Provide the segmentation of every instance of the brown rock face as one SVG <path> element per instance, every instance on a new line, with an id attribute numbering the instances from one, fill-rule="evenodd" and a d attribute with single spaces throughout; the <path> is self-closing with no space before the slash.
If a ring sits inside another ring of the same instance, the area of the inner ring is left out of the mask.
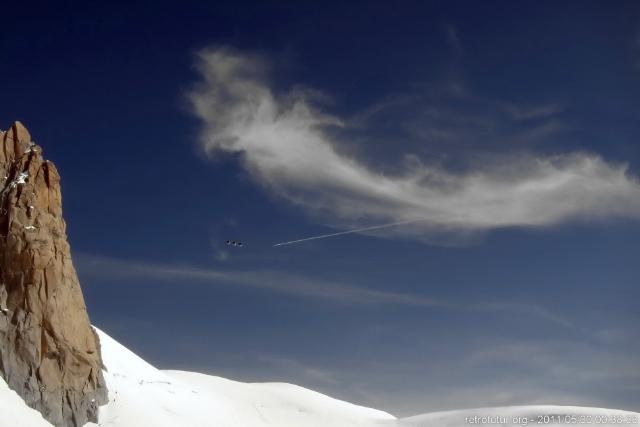
<path id="1" fill-rule="evenodd" d="M 78 279 L 72 263 L 61 206 L 60 178 L 54 164 L 43 159 L 41 147 L 32 144 L 29 132 L 17 121 L 7 132 L 0 132 L 0 277 L 0 373 L 11 388 L 21 395 L 28 405 L 40 411 L 47 420 L 59 427 L 80 426 L 89 421 L 97 421 L 97 407 L 107 402 L 107 395 L 102 374 L 102 363 L 98 338 L 90 324 Z"/>

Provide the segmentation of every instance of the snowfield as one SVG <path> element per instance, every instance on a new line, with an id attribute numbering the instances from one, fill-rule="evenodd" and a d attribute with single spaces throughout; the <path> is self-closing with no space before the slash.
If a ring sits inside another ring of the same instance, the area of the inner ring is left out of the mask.
<path id="1" fill-rule="evenodd" d="M 393 416 L 383 412 L 346 403 L 294 385 L 274 383 L 258 384 L 247 384 L 201 374 L 176 371 L 159 371 L 99 330 L 104 362 L 108 371 L 105 376 L 109 390 L 110 403 L 100 410 L 100 426 L 127 427 L 141 426 L 170 427 L 178 426 L 245 427 L 258 426 L 325 427 L 369 426 L 383 420 L 394 420 Z"/>
<path id="2" fill-rule="evenodd" d="M 355 427 L 360 426 L 377 427 L 458 427 L 475 425 L 494 426 L 553 425 L 565 424 L 575 416 L 576 425 L 590 425 L 578 421 L 590 421 L 595 426 L 640 426 L 640 413 L 606 409 L 558 406 L 530 406 L 478 409 L 432 413 L 398 420 L 386 412 L 354 405 L 295 385 L 280 383 L 249 384 L 191 372 L 157 370 L 98 329 L 106 368 L 105 377 L 109 391 L 109 403 L 100 408 L 100 426 L 123 427 L 267 427 Z M 51 427 L 38 412 L 27 407 L 18 395 L 8 388 L 5 382 L 0 379 L 0 427 Z"/>
<path id="3" fill-rule="evenodd" d="M 609 409 L 569 406 L 535 405 L 521 406 L 482 408 L 431 413 L 398 420 L 396 425 L 400 427 L 443 427 L 447 426 L 456 427 L 471 427 L 476 426 L 493 427 L 546 426 L 550 425 L 581 426 L 640 426 L 640 413 Z"/>

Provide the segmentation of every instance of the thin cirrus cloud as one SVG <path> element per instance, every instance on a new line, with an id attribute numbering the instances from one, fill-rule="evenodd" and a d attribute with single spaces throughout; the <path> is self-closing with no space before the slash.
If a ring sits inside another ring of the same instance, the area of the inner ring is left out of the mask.
<path id="1" fill-rule="evenodd" d="M 179 264 L 148 263 L 79 253 L 75 258 L 81 275 L 89 277 L 110 278 L 147 279 L 188 283 L 197 283 L 219 285 L 234 285 L 294 296 L 347 304 L 392 304 L 421 307 L 449 307 L 450 303 L 418 295 L 413 295 L 366 288 L 343 283 L 333 282 L 276 270 L 233 270 L 211 269 Z"/>
<path id="2" fill-rule="evenodd" d="M 357 305 L 400 306 L 422 309 L 433 309 L 482 314 L 494 314 L 508 316 L 518 316 L 527 315 L 546 323 L 552 324 L 574 334 L 590 334 L 570 320 L 535 304 L 509 301 L 478 301 L 466 303 L 458 301 L 433 298 L 429 296 L 367 288 L 349 283 L 331 281 L 293 273 L 274 270 L 250 270 L 212 269 L 179 264 L 152 263 L 86 254 L 76 254 L 75 259 L 81 276 L 118 279 L 128 279 L 142 282 L 148 280 L 190 284 L 201 284 L 219 286 L 231 285 L 336 304 Z"/>
<path id="3" fill-rule="evenodd" d="M 495 154 L 483 164 L 466 170 L 456 171 L 428 163 L 411 154 L 394 174 L 376 170 L 365 161 L 342 150 L 348 143 L 335 135 L 347 121 L 321 111 L 313 102 L 312 91 L 295 89 L 287 93 L 275 93 L 266 77 L 268 64 L 262 59 L 227 49 L 202 50 L 196 59 L 200 80 L 187 95 L 194 113 L 202 122 L 200 142 L 206 153 L 227 152 L 237 154 L 248 173 L 267 190 L 312 213 L 322 215 L 337 228 L 418 220 L 405 226 L 389 229 L 388 233 L 418 238 L 444 232 L 473 232 L 513 226 L 545 226 L 576 220 L 588 220 L 619 217 L 640 219 L 640 182 L 628 173 L 626 165 L 609 163 L 597 155 L 579 152 L 548 156 L 526 154 L 508 157 Z M 510 112 L 520 119 L 555 113 L 561 107 L 553 106 L 552 111 L 524 112 L 515 108 Z"/>

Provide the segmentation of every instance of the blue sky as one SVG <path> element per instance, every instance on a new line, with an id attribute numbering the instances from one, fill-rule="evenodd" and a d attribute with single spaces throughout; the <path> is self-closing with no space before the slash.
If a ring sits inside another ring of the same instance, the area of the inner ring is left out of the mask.
<path id="1" fill-rule="evenodd" d="M 604 406 L 640 411 L 639 305 L 637 246 L 640 236 L 640 7 L 633 2 L 406 2 L 399 6 L 382 2 L 318 5 L 296 2 L 159 2 L 134 4 L 5 6 L 0 63 L 1 114 L 6 128 L 15 118 L 23 121 L 61 171 L 68 232 L 92 322 L 159 367 L 194 370 L 249 381 L 287 381 L 399 415 L 476 406 L 546 403 Z M 414 220 L 401 226 L 278 247 L 275 243 L 357 228 Z M 226 247 L 227 238 L 245 241 L 243 249 Z"/>

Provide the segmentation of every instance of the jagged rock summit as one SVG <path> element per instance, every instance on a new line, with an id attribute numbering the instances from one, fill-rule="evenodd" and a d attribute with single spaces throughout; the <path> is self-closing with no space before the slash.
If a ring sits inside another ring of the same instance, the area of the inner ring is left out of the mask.
<path id="1" fill-rule="evenodd" d="M 42 148 L 33 143 L 27 129 L 17 121 L 5 132 L 0 132 L 0 258 L 0 374 L 9 386 L 19 394 L 29 406 L 40 411 L 46 420 L 58 427 L 81 426 L 90 421 L 97 421 L 98 406 L 107 402 L 107 392 L 103 378 L 99 339 L 90 324 L 79 282 L 71 258 L 69 245 L 66 238 L 66 225 L 62 216 L 60 177 L 54 165 L 42 157 Z"/>

